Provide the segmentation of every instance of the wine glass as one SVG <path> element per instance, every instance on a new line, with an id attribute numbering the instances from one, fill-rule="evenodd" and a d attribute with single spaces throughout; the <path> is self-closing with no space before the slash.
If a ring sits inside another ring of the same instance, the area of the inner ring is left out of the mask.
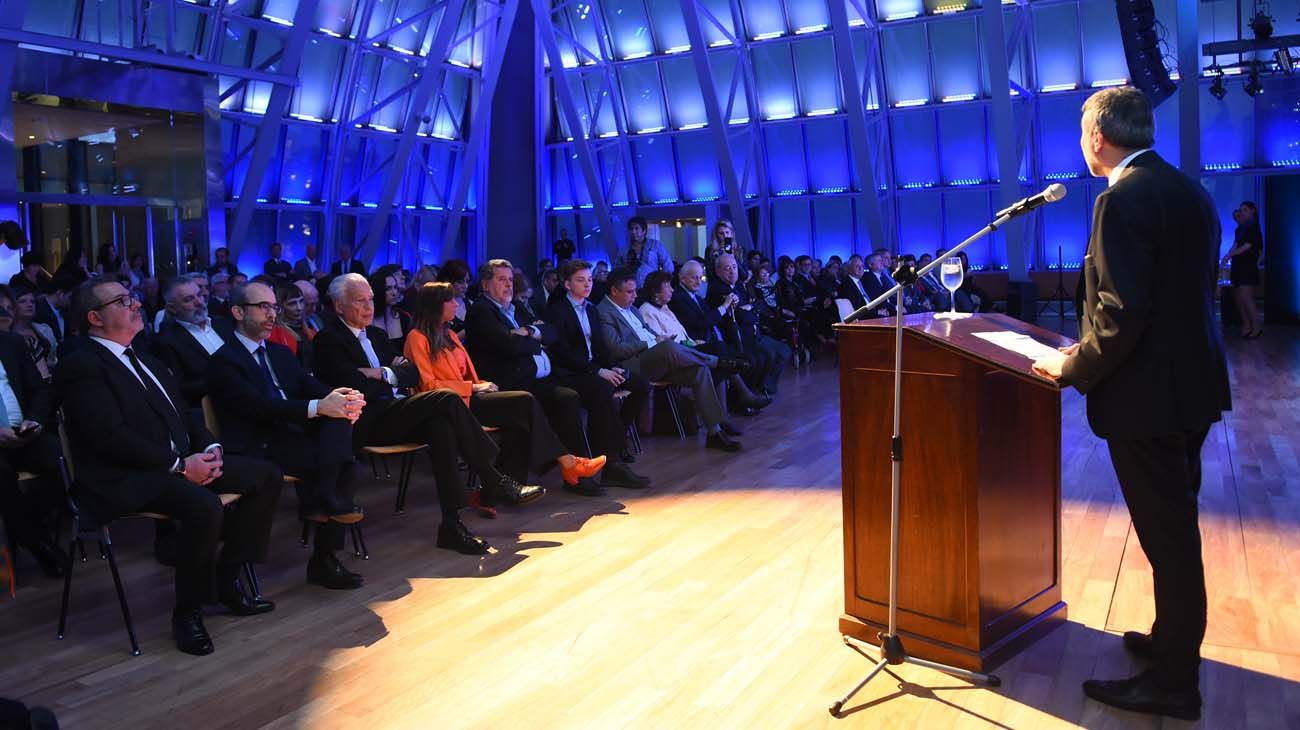
<path id="1" fill-rule="evenodd" d="M 935 319 L 960 319 L 970 315 L 963 313 L 958 313 L 955 308 L 955 293 L 962 285 L 964 278 L 964 272 L 961 258 L 953 256 L 946 259 L 940 264 L 940 281 L 946 289 L 950 290 L 950 300 L 951 306 L 949 312 L 935 315 Z"/>

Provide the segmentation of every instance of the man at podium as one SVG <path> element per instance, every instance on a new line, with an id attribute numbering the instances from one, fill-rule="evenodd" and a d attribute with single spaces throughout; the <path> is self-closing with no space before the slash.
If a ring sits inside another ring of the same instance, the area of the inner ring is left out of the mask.
<path id="1" fill-rule="evenodd" d="M 1180 172 L 1152 151 L 1154 131 L 1151 104 L 1136 88 L 1105 88 L 1083 104 L 1081 146 L 1091 174 L 1109 179 L 1109 187 L 1095 201 L 1091 235 L 1077 294 L 1080 334 L 1078 343 L 1034 364 L 1034 370 L 1086 394 L 1089 425 L 1107 444 L 1138 539 L 1153 568 L 1156 618 L 1149 634 L 1131 631 L 1123 636 L 1126 649 L 1149 663 L 1149 670 L 1129 679 L 1084 682 L 1084 693 L 1097 701 L 1129 710 L 1193 720 L 1200 718 L 1199 663 L 1206 622 L 1206 594 L 1198 520 L 1197 498 L 1201 476 L 1200 450 L 1210 428 L 1230 406 L 1226 361 L 1213 307 L 1220 229 L 1212 202 L 1198 181 Z"/>

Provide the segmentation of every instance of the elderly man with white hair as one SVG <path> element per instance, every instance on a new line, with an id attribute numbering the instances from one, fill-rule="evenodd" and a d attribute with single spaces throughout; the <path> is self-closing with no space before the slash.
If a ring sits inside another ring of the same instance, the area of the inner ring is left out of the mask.
<path id="1" fill-rule="evenodd" d="M 438 531 L 437 546 L 470 555 L 484 554 L 490 549 L 486 541 L 472 534 L 459 518 L 459 511 L 466 506 L 465 493 L 457 465 L 460 457 L 479 475 L 484 489 L 493 491 L 498 501 L 521 504 L 535 500 L 546 492 L 539 486 L 521 484 L 495 469 L 498 449 L 455 391 L 442 389 L 405 396 L 399 392 L 420 384 L 419 368 L 396 353 L 384 331 L 372 325 L 374 317 L 374 293 L 364 276 L 350 272 L 332 280 L 327 292 L 337 314 L 315 337 L 317 377 L 331 388 L 346 387 L 362 392 L 366 404 L 353 429 L 353 448 L 413 442 L 427 444 L 432 453 L 442 521 Z"/>
<path id="2" fill-rule="evenodd" d="M 299 280 L 293 283 L 302 293 L 303 299 L 303 323 L 317 332 L 324 328 L 324 319 L 318 309 L 320 301 L 320 295 L 314 282 L 306 280 Z"/>
<path id="3" fill-rule="evenodd" d="M 714 261 L 714 275 L 709 281 L 706 297 L 708 305 L 723 314 L 723 321 L 731 325 L 723 328 L 724 339 L 734 346 L 738 345 L 756 366 L 749 380 L 751 387 L 770 396 L 776 393 L 778 381 L 785 364 L 792 356 L 792 350 L 782 342 L 764 334 L 760 330 L 758 313 L 746 288 L 739 280 L 738 263 L 732 254 L 722 254 Z"/>

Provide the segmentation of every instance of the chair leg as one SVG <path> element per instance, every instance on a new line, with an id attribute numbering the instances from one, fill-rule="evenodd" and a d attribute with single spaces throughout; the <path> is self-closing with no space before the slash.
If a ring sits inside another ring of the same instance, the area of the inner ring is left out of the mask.
<path id="1" fill-rule="evenodd" d="M 365 560 L 369 560 L 368 548 L 365 542 L 362 530 L 360 523 L 353 523 L 350 527 L 350 531 L 353 543 L 354 555 Z"/>
<path id="2" fill-rule="evenodd" d="M 384 469 L 384 479 L 391 479 L 392 477 L 386 456 L 380 454 L 380 461 Z"/>
<path id="3" fill-rule="evenodd" d="M 398 492 L 395 507 L 395 513 L 400 514 L 405 513 L 405 507 L 409 486 L 410 479 L 414 468 L 414 452 L 409 452 L 402 455 L 399 467 Z"/>
<path id="4" fill-rule="evenodd" d="M 132 656 L 139 656 L 141 652 L 137 641 L 129 608 L 114 555 L 111 546 L 111 541 L 106 528 L 101 528 L 103 537 L 100 541 L 101 548 L 104 552 L 108 561 L 114 582 L 115 588 L 132 648 Z"/>
<path id="5" fill-rule="evenodd" d="M 100 560 L 106 560 L 108 556 L 104 540 L 99 540 L 99 552 Z"/>
<path id="6" fill-rule="evenodd" d="M 85 550 L 84 543 L 80 538 L 74 537 L 77 549 L 80 555 L 80 560 L 83 564 L 87 562 L 87 555 Z"/>
<path id="7" fill-rule="evenodd" d="M 74 531 L 69 543 L 69 548 L 61 604 L 61 608 L 58 626 L 57 637 L 60 641 L 64 638 L 68 611 L 73 570 L 75 563 L 76 546 L 80 543 L 76 536 L 74 524 Z M 83 553 L 82 561 L 86 560 Z"/>
<path id="8" fill-rule="evenodd" d="M 309 543 L 311 528 L 312 523 L 305 519 L 300 522 L 302 522 L 302 528 L 301 535 L 299 540 L 301 547 L 305 548 L 308 547 Z"/>
<path id="9" fill-rule="evenodd" d="M 376 459 L 374 454 L 368 454 L 368 459 L 370 463 L 372 470 L 372 474 L 375 479 L 378 479 L 379 477 L 377 469 Z"/>
<path id="10" fill-rule="evenodd" d="M 676 394 L 671 386 L 665 389 L 666 398 L 680 439 L 686 439 L 687 435 L 681 418 L 676 396 Z"/>
<path id="11" fill-rule="evenodd" d="M 252 598 L 257 599 L 262 599 L 262 594 L 259 577 L 256 572 L 254 564 L 250 561 L 243 564 L 243 570 Z"/>

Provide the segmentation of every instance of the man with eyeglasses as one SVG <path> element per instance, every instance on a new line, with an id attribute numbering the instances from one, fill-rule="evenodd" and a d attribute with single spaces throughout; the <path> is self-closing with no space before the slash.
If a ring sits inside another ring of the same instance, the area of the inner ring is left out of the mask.
<path id="1" fill-rule="evenodd" d="M 256 281 L 231 291 L 232 316 L 236 325 L 234 339 L 216 352 L 208 368 L 207 384 L 221 429 L 223 443 L 229 452 L 274 461 L 285 473 L 299 478 L 300 518 L 316 525 L 315 546 L 307 567 L 307 582 L 333 589 L 354 589 L 362 586 L 362 577 L 344 568 L 334 552 L 343 547 L 345 525 L 360 521 L 364 514 L 352 501 L 355 490 L 355 460 L 351 451 L 352 427 L 366 402 L 359 391 L 344 387 L 331 390 L 305 371 L 288 347 L 267 341 L 276 325 L 280 309 L 270 287 Z"/>
<path id="2" fill-rule="evenodd" d="M 76 502 L 88 524 L 105 524 L 123 515 L 140 511 L 165 514 L 178 521 L 173 635 L 180 651 L 200 656 L 213 652 L 213 643 L 202 621 L 202 607 L 214 597 L 234 614 L 243 616 L 270 612 L 275 604 L 245 595 L 238 578 L 243 562 L 265 562 L 272 520 L 282 481 L 281 472 L 270 462 L 226 454 L 197 413 L 186 407 L 177 380 L 161 361 L 131 347 L 132 340 L 143 328 L 139 302 L 118 282 L 90 281 L 80 286 L 72 298 L 74 319 L 89 341 L 62 360 L 55 376 L 55 388 L 63 405 L 77 483 Z M 225 513 L 218 495 L 226 493 L 242 495 Z"/>
<path id="3" fill-rule="evenodd" d="M 208 317 L 207 299 L 199 285 L 197 275 L 183 275 L 169 282 L 164 292 L 166 315 L 153 342 L 154 354 L 165 363 L 180 380 L 182 395 L 191 408 L 198 408 L 206 391 L 205 379 L 209 358 L 233 336 L 233 327 L 228 319 Z"/>

